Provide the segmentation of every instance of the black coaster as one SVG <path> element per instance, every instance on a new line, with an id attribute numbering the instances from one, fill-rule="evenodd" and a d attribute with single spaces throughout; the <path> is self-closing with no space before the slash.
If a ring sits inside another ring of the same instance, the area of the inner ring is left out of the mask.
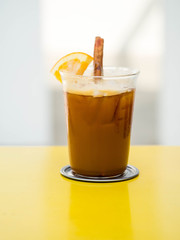
<path id="1" fill-rule="evenodd" d="M 128 165 L 124 173 L 119 175 L 108 177 L 93 177 L 85 176 L 77 174 L 73 171 L 69 165 L 65 166 L 60 170 L 60 172 L 63 176 L 73 180 L 87 182 L 96 182 L 100 183 L 109 182 L 114 182 L 125 181 L 133 178 L 139 175 L 139 170 L 135 167 L 131 165 Z"/>

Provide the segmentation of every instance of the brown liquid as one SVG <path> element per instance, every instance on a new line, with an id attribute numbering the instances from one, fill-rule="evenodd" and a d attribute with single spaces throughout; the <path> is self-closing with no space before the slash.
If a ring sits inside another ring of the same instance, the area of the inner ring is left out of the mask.
<path id="1" fill-rule="evenodd" d="M 130 135 L 134 96 L 134 90 L 131 91 L 114 95 L 101 97 L 97 97 L 81 95 L 69 93 L 65 93 L 66 103 L 67 122 L 68 132 L 68 139 L 70 162 L 72 169 L 78 174 L 90 176 L 111 176 L 123 173 L 127 166 L 130 143 Z"/>

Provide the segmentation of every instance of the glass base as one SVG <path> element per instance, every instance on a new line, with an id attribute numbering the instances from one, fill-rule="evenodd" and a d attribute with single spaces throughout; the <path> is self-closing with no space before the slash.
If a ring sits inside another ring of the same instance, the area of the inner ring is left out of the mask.
<path id="1" fill-rule="evenodd" d="M 77 174 L 73 171 L 69 165 L 65 166 L 60 170 L 61 175 L 62 175 L 67 178 L 78 181 L 91 182 L 100 182 L 98 183 L 107 182 L 114 182 L 125 181 L 133 178 L 139 175 L 139 170 L 135 167 L 131 165 L 127 165 L 127 167 L 123 174 L 118 175 L 114 176 L 104 177 L 95 177 L 85 176 Z"/>

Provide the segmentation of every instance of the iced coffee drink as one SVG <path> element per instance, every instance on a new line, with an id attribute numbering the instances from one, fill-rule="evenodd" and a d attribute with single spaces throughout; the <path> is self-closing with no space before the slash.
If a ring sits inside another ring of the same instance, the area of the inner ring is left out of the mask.
<path id="1" fill-rule="evenodd" d="M 109 177 L 123 174 L 127 166 L 130 145 L 131 127 L 135 90 L 135 84 L 138 72 L 127 68 L 117 67 L 103 67 L 103 47 L 104 41 L 101 37 L 96 37 L 94 49 L 94 54 L 93 58 L 87 54 L 78 52 L 67 55 L 59 60 L 54 66 L 51 71 L 57 79 L 63 83 L 63 87 L 65 98 L 65 104 L 67 125 L 68 143 L 70 166 L 74 173 L 78 175 L 92 177 Z M 93 67 L 87 68 L 91 61 L 93 61 Z"/>
<path id="2" fill-rule="evenodd" d="M 76 76 L 73 82 L 73 77 L 66 76 L 65 90 L 66 110 L 68 137 L 69 155 L 71 168 L 78 174 L 88 176 L 112 176 L 122 174 L 126 168 L 128 160 L 132 117 L 135 89 L 133 86 L 134 79 L 127 77 L 123 77 L 129 79 L 119 79 L 120 77 L 114 80 L 110 78 L 101 77 L 98 82 L 94 82 L 93 77 L 79 80 Z M 129 83 L 129 87 L 123 90 L 122 81 Z M 86 90 L 88 83 L 91 89 Z M 81 85 L 82 82 L 86 82 L 86 85 Z M 74 88 L 72 87 L 73 83 L 74 81 Z M 117 69 L 113 71 L 118 72 Z M 120 68 L 119 71 L 123 71 Z"/>

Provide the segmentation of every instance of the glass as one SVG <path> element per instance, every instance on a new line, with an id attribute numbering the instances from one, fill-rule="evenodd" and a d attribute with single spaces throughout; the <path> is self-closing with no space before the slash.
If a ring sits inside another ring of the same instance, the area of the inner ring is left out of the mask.
<path id="1" fill-rule="evenodd" d="M 72 169 L 76 174 L 93 177 L 105 177 L 118 175 L 123 173 L 127 167 L 130 144 L 131 127 L 134 99 L 135 94 L 136 80 L 139 72 L 138 71 L 125 68 L 105 67 L 103 76 L 92 76 L 93 69 L 88 69 L 84 76 L 61 72 L 63 83 L 63 88 L 65 96 L 65 102 L 67 126 L 68 142 L 70 165 Z"/>

